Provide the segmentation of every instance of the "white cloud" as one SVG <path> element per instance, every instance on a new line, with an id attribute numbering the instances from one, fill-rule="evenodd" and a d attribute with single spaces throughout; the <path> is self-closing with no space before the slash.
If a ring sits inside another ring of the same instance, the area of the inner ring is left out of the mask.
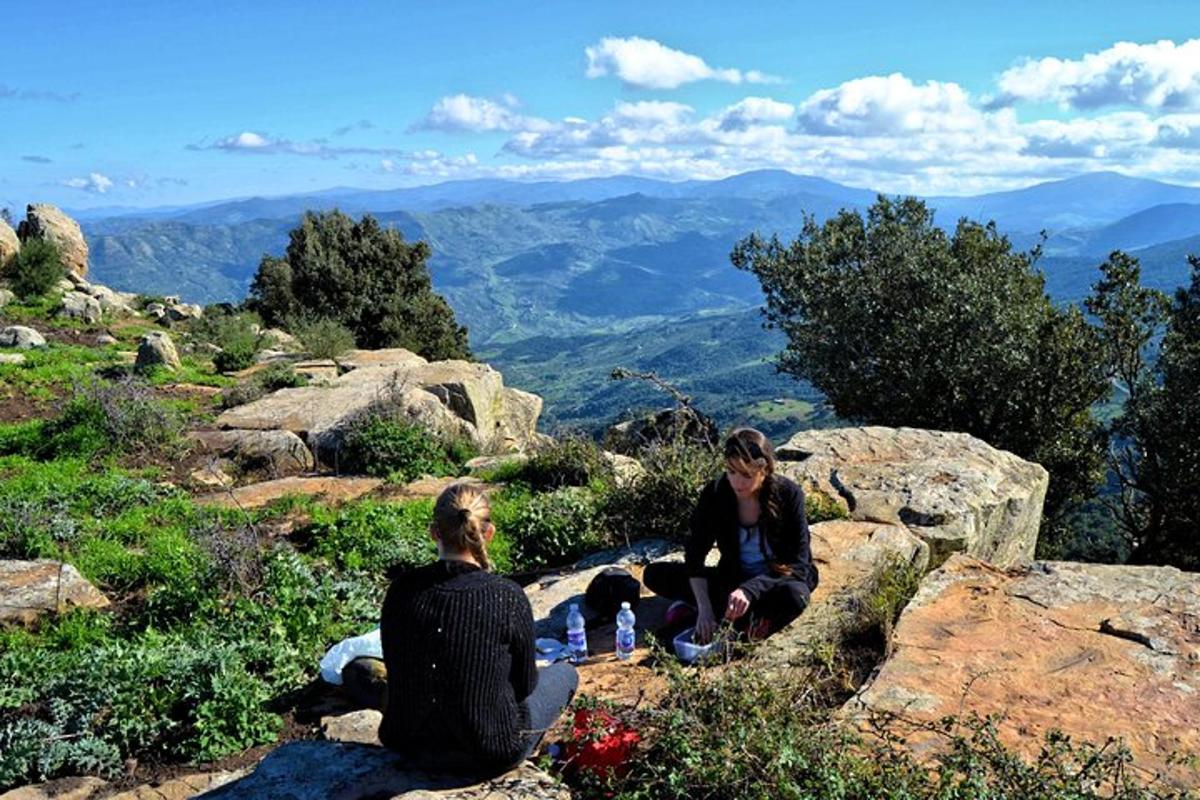
<path id="1" fill-rule="evenodd" d="M 1155 143 L 1165 147 L 1200 150 L 1200 114 L 1181 114 L 1177 115 L 1168 115 L 1155 120 L 1156 129 Z"/>
<path id="2" fill-rule="evenodd" d="M 625 38 L 607 37 L 585 49 L 588 63 L 585 75 L 589 78 L 615 76 L 631 87 L 647 89 L 673 89 L 687 83 L 704 80 L 712 80 L 734 84 L 747 83 L 779 83 L 781 79 L 753 70 L 745 72 L 737 69 L 711 67 L 698 56 L 668 47 L 657 41 L 634 36 Z"/>
<path id="3" fill-rule="evenodd" d="M 1200 108 L 1200 39 L 1192 39 L 1179 44 L 1167 39 L 1150 44 L 1120 42 L 1105 50 L 1074 60 L 1051 57 L 1027 61 L 1002 73 L 998 80 L 1000 94 L 991 101 L 992 105 L 1012 104 L 1019 101 L 1056 102 L 1065 107 L 1087 110 L 1116 105 L 1127 105 L 1151 109 L 1177 110 Z"/>
<path id="4" fill-rule="evenodd" d="M 524 116 L 512 110 L 517 104 L 516 98 L 506 94 L 503 104 L 484 98 L 461 94 L 440 98 L 425 118 L 414 129 L 475 132 L 499 131 L 508 132 L 545 130 L 550 126 L 549 122 L 533 117 Z"/>
<path id="5" fill-rule="evenodd" d="M 753 125 L 763 123 L 782 123 L 791 120 L 797 109 L 791 104 L 763 97 L 747 97 L 721 112 L 719 126 L 723 131 L 744 131 Z"/>
<path id="6" fill-rule="evenodd" d="M 933 81 L 918 86 L 901 73 L 885 76 L 871 76 L 848 81 L 835 88 L 817 91 L 801 104 L 798 114 L 800 131 L 819 135 L 885 136 L 937 131 L 968 131 L 986 124 L 982 113 L 971 104 L 968 93 L 957 84 Z"/>
<path id="7" fill-rule="evenodd" d="M 1068 120 L 1037 120 L 1021 126 L 1021 131 L 1027 140 L 1023 153 L 1052 157 L 1084 157 L 1102 159 L 1129 154 L 1131 150 L 1151 144 L 1158 134 L 1159 126 L 1142 112 L 1121 112 L 1094 118 L 1080 118 Z"/>
<path id="8" fill-rule="evenodd" d="M 379 161 L 379 171 L 388 174 L 415 175 L 450 177 L 465 169 L 473 168 L 479 164 L 473 152 L 458 156 L 449 156 L 431 148 L 406 154 L 403 158 L 384 158 Z"/>
<path id="9" fill-rule="evenodd" d="M 72 188 L 96 194 L 106 194 L 114 185 L 114 181 L 102 174 L 97 172 L 91 172 L 86 178 L 78 177 L 69 179 L 62 181 L 62 185 Z"/>

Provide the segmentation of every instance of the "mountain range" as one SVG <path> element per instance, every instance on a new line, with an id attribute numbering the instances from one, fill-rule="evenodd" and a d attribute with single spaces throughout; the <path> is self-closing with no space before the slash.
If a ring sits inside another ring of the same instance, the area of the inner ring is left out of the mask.
<path id="1" fill-rule="evenodd" d="M 304 211 L 338 208 L 351 214 L 371 213 L 409 238 L 430 243 L 432 279 L 470 329 L 473 347 L 494 357 L 499 368 L 528 369 L 534 392 L 551 387 L 530 352 L 548 363 L 560 353 L 606 352 L 658 339 L 700 315 L 727 314 L 734 336 L 754 335 L 739 320 L 761 303 L 761 291 L 752 276 L 734 270 L 727 259 L 734 242 L 752 232 L 794 238 L 807 214 L 822 220 L 842 209 L 866 210 L 879 193 L 780 170 L 763 170 L 719 180 L 671 182 L 628 176 L 557 182 L 521 182 L 486 178 L 391 190 L 332 189 L 300 195 L 243 198 L 188 206 L 76 211 L 90 245 L 93 275 L 108 286 L 148 293 L 178 294 L 195 303 L 242 300 L 263 254 L 282 254 L 289 232 Z M 1113 249 L 1130 250 L 1142 260 L 1146 284 L 1170 290 L 1188 279 L 1187 253 L 1200 253 L 1200 189 L 1103 172 L 1013 190 L 967 197 L 927 197 L 939 225 L 950 228 L 962 217 L 992 221 L 1022 249 L 1041 243 L 1048 291 L 1060 302 L 1076 301 L 1088 293 L 1100 261 Z M 586 411 L 588 398 L 614 390 L 573 388 L 584 393 L 557 417 L 587 425 L 601 418 Z M 702 379 L 681 355 L 674 377 L 686 383 Z M 756 370 L 770 372 L 769 350 L 754 349 Z M 638 352 L 624 353 L 632 366 Z M 616 399 L 600 410 L 614 412 Z"/>

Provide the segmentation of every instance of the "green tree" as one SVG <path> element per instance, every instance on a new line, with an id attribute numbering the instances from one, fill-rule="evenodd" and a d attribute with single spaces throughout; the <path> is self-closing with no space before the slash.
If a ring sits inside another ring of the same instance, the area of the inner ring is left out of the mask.
<path id="1" fill-rule="evenodd" d="M 1098 334 L 1077 308 L 1056 308 L 1045 293 L 1043 276 L 1033 268 L 1041 250 L 1017 253 L 993 225 L 961 220 L 951 235 L 933 225 L 933 212 L 915 198 L 892 200 L 881 196 L 864 216 L 844 210 L 821 225 L 807 217 L 799 237 L 789 245 L 752 235 L 736 244 L 731 256 L 734 265 L 757 276 L 765 293 L 767 324 L 787 334 L 788 346 L 780 356 L 779 370 L 810 381 L 824 393 L 840 417 L 871 423 L 966 432 L 1046 467 L 1051 476 L 1042 534 L 1047 546 L 1062 537 L 1058 519 L 1070 504 L 1089 495 L 1103 471 L 1103 429 L 1090 413 L 1091 406 L 1108 395 L 1105 356 Z"/>
<path id="2" fill-rule="evenodd" d="M 433 291 L 426 262 L 431 252 L 425 242 L 407 243 L 397 230 L 383 228 L 368 214 L 357 222 L 337 210 L 325 213 L 306 212 L 298 227 L 291 231 L 289 244 L 283 259 L 265 255 L 251 287 L 250 307 L 259 312 L 268 325 L 285 324 L 296 317 L 333 319 L 350 329 L 361 347 L 405 347 L 429 359 L 470 358 L 466 328 L 459 325 L 447 301 Z"/>
<path id="3" fill-rule="evenodd" d="M 66 276 L 67 270 L 62 262 L 58 248 L 52 242 L 41 239 L 30 239 L 23 244 L 21 248 L 3 267 L 3 277 L 7 279 L 16 295 L 24 301 L 44 296 Z"/>
<path id="4" fill-rule="evenodd" d="M 1200 258 L 1190 256 L 1191 273 L 1190 286 L 1176 290 L 1172 303 L 1161 293 L 1140 286 L 1137 260 L 1115 252 L 1104 269 L 1105 276 L 1089 301 L 1089 310 L 1098 315 L 1108 313 L 1110 327 L 1127 332 L 1122 340 L 1122 373 L 1118 376 L 1130 392 L 1122 413 L 1112 424 L 1111 464 L 1122 489 L 1115 513 L 1130 543 L 1130 560 L 1136 563 L 1166 563 L 1188 570 L 1200 570 L 1200 535 L 1200 417 L 1200 267 Z M 1157 358 L 1151 367 L 1143 354 L 1165 321 L 1165 330 Z"/>

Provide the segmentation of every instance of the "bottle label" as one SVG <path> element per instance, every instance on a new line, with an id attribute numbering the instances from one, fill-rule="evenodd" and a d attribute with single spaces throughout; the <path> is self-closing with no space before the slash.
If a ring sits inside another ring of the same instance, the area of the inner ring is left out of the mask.
<path id="1" fill-rule="evenodd" d="M 586 636 L 585 631 L 568 631 L 567 638 L 569 647 L 573 650 L 577 651 L 586 650 Z"/>
<path id="2" fill-rule="evenodd" d="M 628 629 L 618 629 L 616 635 L 617 643 L 617 648 L 622 651 L 632 651 L 635 646 L 635 641 L 636 635 L 634 629 L 630 628 Z"/>

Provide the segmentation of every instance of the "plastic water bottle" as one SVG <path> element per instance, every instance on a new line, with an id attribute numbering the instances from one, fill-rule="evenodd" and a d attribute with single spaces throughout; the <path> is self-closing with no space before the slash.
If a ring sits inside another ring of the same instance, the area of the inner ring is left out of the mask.
<path id="1" fill-rule="evenodd" d="M 584 618 L 577 604 L 571 604 L 567 618 L 567 638 L 570 662 L 578 664 L 585 662 L 587 658 L 587 642 Z"/>
<path id="2" fill-rule="evenodd" d="M 619 659 L 626 660 L 630 658 L 634 650 L 636 638 L 635 628 L 636 618 L 629 602 L 622 602 L 621 607 L 616 619 L 617 626 L 616 635 L 616 654 Z"/>

